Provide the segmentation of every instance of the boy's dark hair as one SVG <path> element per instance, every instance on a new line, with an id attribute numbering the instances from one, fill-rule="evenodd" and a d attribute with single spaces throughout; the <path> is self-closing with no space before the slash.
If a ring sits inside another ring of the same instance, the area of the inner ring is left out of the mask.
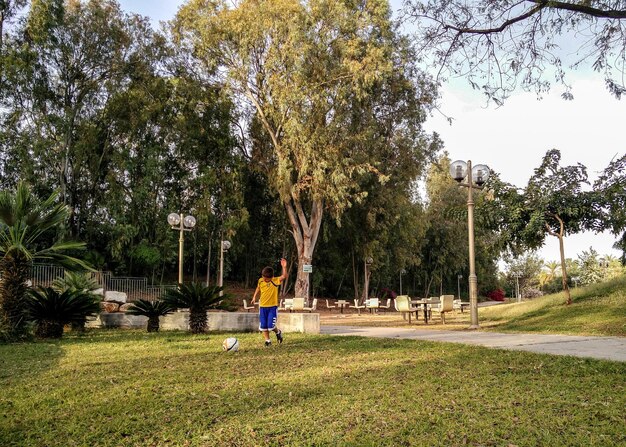
<path id="1" fill-rule="evenodd" d="M 266 278 L 272 278 L 274 275 L 274 271 L 272 267 L 264 267 L 262 271 L 262 276 Z"/>

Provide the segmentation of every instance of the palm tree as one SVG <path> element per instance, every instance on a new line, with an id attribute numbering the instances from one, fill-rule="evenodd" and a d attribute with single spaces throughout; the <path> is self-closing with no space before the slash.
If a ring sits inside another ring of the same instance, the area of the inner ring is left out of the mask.
<path id="1" fill-rule="evenodd" d="M 206 332 L 207 326 L 207 310 L 213 308 L 227 308 L 223 304 L 224 296 L 218 295 L 224 288 L 217 286 L 210 286 L 208 287 L 201 283 L 194 283 L 186 285 L 181 283 L 177 289 L 167 290 L 164 301 L 173 308 L 188 308 L 190 313 L 190 331 L 195 334 Z"/>
<path id="2" fill-rule="evenodd" d="M 29 290 L 24 305 L 27 318 L 35 322 L 35 335 L 42 338 L 61 338 L 64 325 L 96 314 L 99 310 L 99 302 L 94 300 L 91 296 L 82 292 L 69 289 L 60 292 L 50 287 L 40 287 Z"/>
<path id="3" fill-rule="evenodd" d="M 61 227 L 70 214 L 70 208 L 63 204 L 56 202 L 57 192 L 42 201 L 35 197 L 24 182 L 20 182 L 14 191 L 0 191 L 0 275 L 2 279 L 0 286 L 0 323 L 4 324 L 8 333 L 14 336 L 23 332 L 25 320 L 24 303 L 28 286 L 27 282 L 31 277 L 31 267 L 34 260 L 44 261 L 70 269 L 89 268 L 85 263 L 66 254 L 67 251 L 82 248 L 84 244 L 76 242 L 58 241 L 51 244 L 42 244 L 44 234 Z"/>
<path id="4" fill-rule="evenodd" d="M 560 266 L 560 263 L 556 261 L 550 261 L 543 264 L 548 268 L 547 281 L 547 282 L 552 281 L 557 275 L 557 270 Z"/>
<path id="5" fill-rule="evenodd" d="M 51 287 L 59 292 L 63 292 L 67 290 L 71 290 L 77 293 L 83 294 L 85 300 L 91 300 L 99 304 L 102 300 L 100 296 L 95 293 L 100 287 L 95 279 L 85 273 L 73 272 L 65 272 L 64 277 L 60 277 L 54 280 Z M 77 320 L 71 321 L 72 330 L 80 332 L 84 331 L 87 318 L 87 314 L 78 318 Z"/>
<path id="6" fill-rule="evenodd" d="M 126 313 L 132 315 L 139 315 L 148 317 L 147 328 L 147 332 L 158 332 L 160 327 L 159 322 L 159 317 L 164 316 L 172 312 L 175 309 L 162 300 L 151 301 L 140 299 L 133 303 Z"/>

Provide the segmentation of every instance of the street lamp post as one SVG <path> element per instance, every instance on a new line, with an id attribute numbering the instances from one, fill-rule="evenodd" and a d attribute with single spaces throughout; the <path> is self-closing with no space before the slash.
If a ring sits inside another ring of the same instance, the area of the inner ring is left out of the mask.
<path id="1" fill-rule="evenodd" d="M 457 276 L 457 283 L 458 295 L 458 299 L 461 300 L 460 287 L 460 281 L 463 277 L 463 275 L 459 274 Z"/>
<path id="2" fill-rule="evenodd" d="M 219 281 L 218 285 L 219 287 L 223 287 L 223 271 L 224 257 L 224 253 L 228 251 L 231 247 L 231 242 L 227 240 L 222 240 L 221 242 L 220 253 L 220 262 Z M 219 296 L 223 296 L 223 291 L 219 291 Z"/>
<path id="3" fill-rule="evenodd" d="M 399 281 L 400 279 L 399 287 L 400 291 L 400 295 L 403 295 L 402 290 L 402 275 L 406 273 L 406 270 L 402 269 L 400 271 Z"/>
<path id="4" fill-rule="evenodd" d="M 190 215 L 185 216 L 181 213 L 170 213 L 167 218 L 168 223 L 170 224 L 171 228 L 180 232 L 179 239 L 179 255 L 178 284 L 183 285 L 183 264 L 184 242 L 184 231 L 191 231 L 196 224 L 196 218 Z"/>
<path id="5" fill-rule="evenodd" d="M 520 273 L 514 273 L 513 275 L 516 279 L 516 294 L 517 302 L 520 303 L 521 301 L 521 295 L 520 291 L 519 284 Z"/>
<path id="6" fill-rule="evenodd" d="M 460 185 L 468 188 L 468 196 L 467 200 L 468 214 L 469 265 L 469 287 L 470 309 L 471 323 L 469 329 L 477 329 L 479 326 L 478 318 L 477 297 L 478 292 L 477 281 L 477 277 L 475 273 L 475 252 L 474 229 L 474 211 L 473 190 L 478 189 L 480 190 L 490 175 L 490 169 L 485 165 L 477 165 L 472 168 L 471 160 L 467 162 L 458 160 L 451 163 L 450 170 L 451 175 Z M 462 183 L 465 178 L 467 183 Z"/>

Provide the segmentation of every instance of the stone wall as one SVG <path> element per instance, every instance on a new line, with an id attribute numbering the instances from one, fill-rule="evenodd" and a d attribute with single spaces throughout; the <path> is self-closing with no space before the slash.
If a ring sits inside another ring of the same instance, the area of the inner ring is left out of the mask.
<path id="1" fill-rule="evenodd" d="M 208 331 L 244 332 L 258 332 L 259 318 L 258 313 L 235 312 L 208 312 Z M 320 326 L 319 313 L 278 313 L 278 327 L 285 332 L 320 333 Z M 128 315 L 122 312 L 103 312 L 93 321 L 87 323 L 87 327 L 122 328 L 146 328 L 147 317 Z M 189 312 L 176 312 L 160 318 L 160 330 L 189 330 Z"/>

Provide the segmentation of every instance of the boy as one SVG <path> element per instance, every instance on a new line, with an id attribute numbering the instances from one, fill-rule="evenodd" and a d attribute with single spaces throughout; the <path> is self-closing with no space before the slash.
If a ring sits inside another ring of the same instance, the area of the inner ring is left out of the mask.
<path id="1" fill-rule="evenodd" d="M 283 257 L 280 262 L 282 267 L 282 273 L 280 277 L 273 277 L 275 271 L 270 267 L 265 267 L 262 271 L 262 276 L 258 281 L 257 287 L 251 301 L 254 306 L 257 295 L 260 294 L 259 305 L 259 310 L 260 324 L 259 328 L 263 335 L 265 342 L 265 347 L 271 346 L 271 342 L 269 332 L 271 331 L 275 332 L 278 343 L 282 343 L 283 339 L 282 332 L 276 327 L 278 302 L 278 289 L 281 282 L 287 278 L 287 269 L 286 271 L 287 261 Z"/>

